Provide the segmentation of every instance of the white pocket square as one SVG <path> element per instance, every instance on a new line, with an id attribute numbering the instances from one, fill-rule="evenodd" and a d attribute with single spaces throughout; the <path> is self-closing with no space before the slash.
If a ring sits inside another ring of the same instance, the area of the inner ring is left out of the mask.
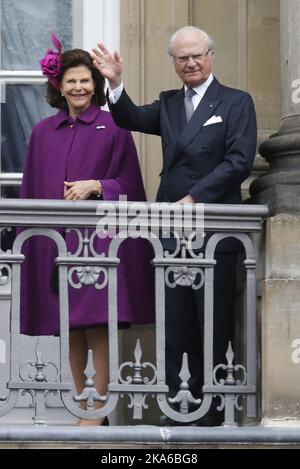
<path id="1" fill-rule="evenodd" d="M 203 126 L 206 126 L 218 123 L 221 123 L 222 121 L 222 120 L 221 116 L 216 116 L 214 115 L 208 119 L 204 124 Z"/>

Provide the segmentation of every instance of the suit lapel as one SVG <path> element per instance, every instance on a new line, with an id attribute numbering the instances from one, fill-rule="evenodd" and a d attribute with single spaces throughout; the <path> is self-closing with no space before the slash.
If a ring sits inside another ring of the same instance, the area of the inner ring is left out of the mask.
<path id="1" fill-rule="evenodd" d="M 173 164 L 178 158 L 187 145 L 192 141 L 202 128 L 206 121 L 213 115 L 215 110 L 218 106 L 222 100 L 218 93 L 219 89 L 219 84 L 215 77 L 213 81 L 210 85 L 198 106 L 187 125 L 185 125 L 178 139 L 176 149 L 171 164 Z M 182 95 L 182 102 L 183 100 L 183 93 Z M 182 105 L 183 108 L 183 102 Z"/>

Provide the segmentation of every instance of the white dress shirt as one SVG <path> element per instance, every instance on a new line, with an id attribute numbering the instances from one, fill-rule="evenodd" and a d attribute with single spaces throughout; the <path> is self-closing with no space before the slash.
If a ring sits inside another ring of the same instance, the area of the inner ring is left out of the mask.
<path id="1" fill-rule="evenodd" d="M 113 104 L 115 104 L 119 99 L 121 95 L 124 88 L 124 87 L 123 80 L 120 85 L 116 88 L 112 90 L 108 85 L 108 95 L 109 101 Z"/>
<path id="2" fill-rule="evenodd" d="M 195 110 L 201 101 L 205 93 L 213 80 L 213 76 L 211 73 L 208 78 L 204 83 L 197 87 L 193 88 L 191 88 L 195 91 L 195 95 L 192 98 L 192 102 Z M 188 88 L 185 84 L 184 86 L 185 92 L 185 94 Z"/>

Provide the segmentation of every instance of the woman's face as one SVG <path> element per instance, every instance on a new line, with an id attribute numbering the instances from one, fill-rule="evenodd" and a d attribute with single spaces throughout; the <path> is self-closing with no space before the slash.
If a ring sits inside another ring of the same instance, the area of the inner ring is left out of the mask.
<path id="1" fill-rule="evenodd" d="M 63 76 L 60 87 L 60 91 L 65 97 L 69 110 L 69 114 L 73 117 L 75 117 L 87 109 L 91 102 L 95 87 L 91 72 L 84 64 L 79 66 L 67 69 Z"/>

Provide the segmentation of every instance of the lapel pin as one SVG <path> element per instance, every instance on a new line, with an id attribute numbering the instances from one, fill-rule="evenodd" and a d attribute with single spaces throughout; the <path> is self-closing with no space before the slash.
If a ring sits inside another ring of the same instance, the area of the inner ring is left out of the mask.
<path id="1" fill-rule="evenodd" d="M 209 107 L 211 107 L 212 109 L 213 105 L 211 103 Z"/>

